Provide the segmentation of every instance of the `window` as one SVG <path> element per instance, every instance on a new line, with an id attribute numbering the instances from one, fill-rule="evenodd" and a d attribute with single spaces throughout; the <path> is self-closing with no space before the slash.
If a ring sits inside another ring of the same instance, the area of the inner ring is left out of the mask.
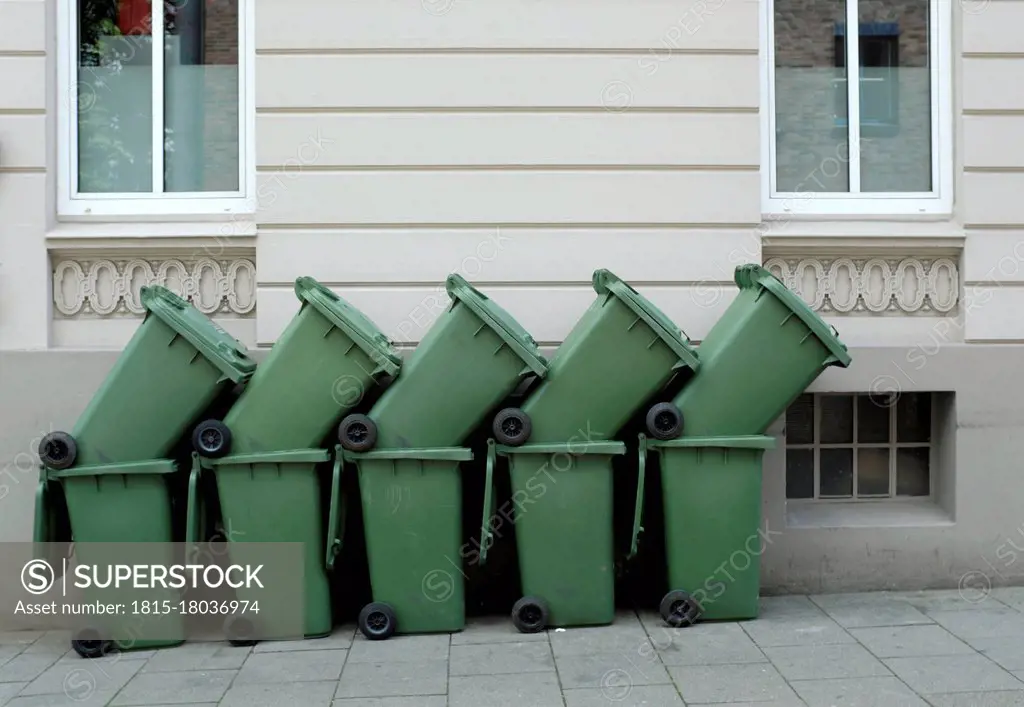
<path id="1" fill-rule="evenodd" d="M 150 0 L 75 0 L 61 5 L 60 80 L 64 100 L 60 100 L 60 210 L 63 215 L 175 215 L 253 212 L 251 162 L 251 62 L 246 57 L 252 0 L 165 0 L 161 12 L 153 13 Z"/>
<path id="2" fill-rule="evenodd" d="M 848 500 L 872 500 L 930 496 L 932 460 L 932 396 L 928 393 L 904 393 L 892 396 L 821 394 L 803 394 L 791 405 L 786 414 L 786 499 Z"/>
<path id="3" fill-rule="evenodd" d="M 771 213 L 880 216 L 923 213 L 948 213 L 951 209 L 952 159 L 949 5 L 938 0 L 900 0 L 891 4 L 862 0 L 772 0 L 766 4 L 766 81 L 767 110 L 763 111 L 767 137 L 764 149 L 765 211 Z M 857 41 L 849 41 L 848 27 L 857 27 Z"/>

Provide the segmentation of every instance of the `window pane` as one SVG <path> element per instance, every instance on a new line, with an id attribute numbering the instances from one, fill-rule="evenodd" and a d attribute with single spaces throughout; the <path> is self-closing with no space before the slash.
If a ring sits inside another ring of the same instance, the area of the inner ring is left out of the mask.
<path id="1" fill-rule="evenodd" d="M 845 3 L 840 0 L 775 0 L 774 4 L 776 173 L 778 192 L 845 192 L 849 190 L 848 171 L 847 99 L 845 50 L 836 28 L 845 21 Z"/>
<path id="2" fill-rule="evenodd" d="M 867 395 L 859 395 L 857 401 L 858 443 L 886 443 L 890 441 L 889 436 L 890 415 L 893 402 L 892 398 Z"/>
<path id="3" fill-rule="evenodd" d="M 860 19 L 860 39 L 861 191 L 866 192 L 927 192 L 931 190 L 931 120 L 932 102 L 929 63 L 929 0 L 902 0 L 898 3 L 860 2 L 858 8 Z"/>
<path id="4" fill-rule="evenodd" d="M 786 419 L 786 444 L 810 444 L 814 442 L 814 396 L 807 394 L 802 394 L 793 402 L 787 410 Z"/>
<path id="5" fill-rule="evenodd" d="M 819 497 L 853 497 L 853 449 L 820 449 L 820 484 Z"/>
<path id="6" fill-rule="evenodd" d="M 857 475 L 857 496 L 888 496 L 890 487 L 890 468 L 889 449 L 867 448 L 858 448 Z"/>
<path id="7" fill-rule="evenodd" d="M 912 443 L 929 443 L 931 436 L 931 395 L 927 393 L 911 393 L 900 395 L 896 407 L 897 442 Z"/>
<path id="8" fill-rule="evenodd" d="M 786 499 L 801 499 L 814 497 L 814 480 L 813 449 L 786 449 Z"/>
<path id="9" fill-rule="evenodd" d="M 897 450 L 897 495 L 904 496 L 927 496 L 930 492 L 929 466 L 930 448 L 905 448 Z"/>
<path id="10" fill-rule="evenodd" d="M 239 190 L 239 132 L 238 0 L 168 0 L 166 7 L 165 66 L 165 189 L 169 192 L 235 192 Z"/>
<path id="11" fill-rule="evenodd" d="M 847 395 L 838 396 L 832 395 L 824 395 L 819 397 L 819 402 L 821 406 L 821 419 L 820 442 L 828 444 L 853 442 L 853 414 L 854 400 L 853 396 Z"/>
<path id="12" fill-rule="evenodd" d="M 78 5 L 78 78 L 77 91 L 78 189 L 79 193 L 152 192 L 152 46 L 150 4 L 147 0 L 83 0 Z"/>

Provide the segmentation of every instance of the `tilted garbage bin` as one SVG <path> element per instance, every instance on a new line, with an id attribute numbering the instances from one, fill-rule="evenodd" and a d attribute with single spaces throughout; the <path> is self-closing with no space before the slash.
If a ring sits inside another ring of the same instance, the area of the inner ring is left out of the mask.
<path id="1" fill-rule="evenodd" d="M 383 394 L 367 415 L 357 414 L 346 417 L 339 426 L 339 441 L 346 450 L 359 453 L 374 449 L 400 449 L 446 447 L 460 444 L 488 412 L 492 410 L 528 376 L 544 377 L 548 365 L 531 336 L 504 310 L 458 275 L 452 274 L 445 284 L 452 302 L 434 323 L 404 365 L 402 375 Z"/>
<path id="2" fill-rule="evenodd" d="M 602 269 L 593 274 L 593 287 L 598 296 L 565 339 L 550 361 L 545 379 L 530 394 L 520 409 L 511 408 L 500 411 L 493 422 L 493 435 L 500 444 L 514 446 L 526 443 L 564 443 L 583 434 L 589 441 L 612 438 L 649 397 L 661 389 L 676 372 L 684 368 L 699 369 L 698 356 L 683 333 L 654 305 L 610 271 Z"/>
<path id="3" fill-rule="evenodd" d="M 184 300 L 162 286 L 149 286 L 141 289 L 141 300 L 147 311 L 147 315 L 70 433 L 58 431 L 44 435 L 39 447 L 40 460 L 48 469 L 61 470 L 78 465 L 92 465 L 153 460 L 166 455 L 206 408 L 225 387 L 247 381 L 256 367 L 243 345 Z"/>
<path id="4" fill-rule="evenodd" d="M 512 618 L 515 628 L 524 633 L 540 632 L 549 626 L 580 626 L 610 624 L 615 615 L 615 564 L 613 534 L 613 474 L 612 457 L 626 453 L 625 443 L 610 441 L 594 441 L 581 438 L 556 444 L 534 443 L 511 447 L 488 442 L 486 494 L 490 494 L 494 464 L 497 455 L 508 456 L 511 480 L 514 529 L 518 551 L 522 597 L 513 605 Z M 493 512 L 484 518 L 481 546 L 490 546 L 495 518 Z"/>
<path id="5" fill-rule="evenodd" d="M 647 440 L 640 434 L 639 454 L 642 480 L 649 448 L 659 456 L 669 590 L 660 603 L 659 613 L 670 626 L 688 626 L 699 620 L 736 620 L 757 618 L 760 584 L 760 559 L 770 539 L 761 530 L 762 484 L 762 460 L 764 452 L 775 447 L 775 438 L 765 436 L 689 437 L 666 441 Z M 639 526 L 634 525 L 634 547 Z"/>
<path id="6" fill-rule="evenodd" d="M 379 450 L 363 453 L 352 453 L 339 448 L 338 454 L 357 464 L 373 602 L 362 608 L 358 618 L 358 628 L 369 640 L 384 640 L 395 634 L 461 631 L 465 624 L 463 560 L 474 561 L 474 549 L 462 544 L 462 490 L 459 463 L 473 460 L 472 450 L 464 448 L 434 448 Z"/>
<path id="7" fill-rule="evenodd" d="M 176 470 L 176 464 L 169 459 L 106 465 L 78 466 L 72 469 L 45 471 L 37 494 L 36 542 L 48 542 L 64 538 L 68 527 L 75 546 L 76 562 L 87 565 L 109 564 L 111 557 L 104 557 L 97 543 L 154 543 L 149 563 L 166 567 L 175 563 L 173 522 L 170 477 Z M 139 616 L 127 611 L 122 615 L 97 617 L 97 624 L 80 628 L 71 644 L 78 654 L 87 658 L 98 658 L 116 647 L 122 650 L 148 649 L 177 645 L 185 641 L 185 627 L 180 613 Z M 125 594 L 120 602 L 110 593 L 119 591 L 86 589 L 86 600 L 129 605 L 135 595 Z M 176 607 L 181 595 L 175 589 L 149 591 L 144 598 L 159 603 L 165 599 Z M 54 496 L 63 493 L 64 503 Z"/>
<path id="8" fill-rule="evenodd" d="M 206 420 L 193 430 L 193 447 L 203 456 L 216 458 L 225 455 L 317 447 L 343 415 L 359 403 L 368 391 L 384 379 L 399 375 L 401 357 L 386 337 L 367 316 L 311 277 L 299 277 L 295 283 L 295 292 L 302 305 L 223 420 Z"/>
<path id="9" fill-rule="evenodd" d="M 698 347 L 700 370 L 682 389 L 672 402 L 654 405 L 647 415 L 647 430 L 654 439 L 671 439 L 680 435 L 697 437 L 762 434 L 810 384 L 829 366 L 847 367 L 852 360 L 834 328 L 829 326 L 797 295 L 766 269 L 756 265 L 742 265 L 735 270 L 735 280 L 740 292 Z"/>

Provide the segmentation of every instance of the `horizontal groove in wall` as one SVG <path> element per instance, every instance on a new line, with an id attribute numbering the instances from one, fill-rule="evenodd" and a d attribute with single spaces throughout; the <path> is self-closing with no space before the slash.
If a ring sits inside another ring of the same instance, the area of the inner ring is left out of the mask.
<path id="1" fill-rule="evenodd" d="M 973 345 L 1017 345 L 1024 344 L 1024 339 L 1016 339 L 1012 338 L 1002 339 L 992 339 L 972 338 L 970 339 L 965 339 L 964 344 Z"/>
<path id="2" fill-rule="evenodd" d="M 290 49 L 256 49 L 256 56 L 326 56 L 395 55 L 417 56 L 424 55 L 603 55 L 630 57 L 646 57 L 654 53 L 658 57 L 657 51 L 651 47 L 623 48 L 563 48 L 524 48 L 520 47 L 498 48 L 428 48 L 418 49 L 396 48 L 304 48 Z M 709 48 L 679 49 L 673 48 L 667 53 L 671 55 L 754 56 L 758 55 L 758 49 L 717 49 Z"/>
<path id="3" fill-rule="evenodd" d="M 6 167 L 0 164 L 0 174 L 45 174 L 47 170 L 45 167 Z"/>
<path id="4" fill-rule="evenodd" d="M 285 107 L 264 107 L 256 107 L 256 115 L 291 115 L 369 113 L 378 113 L 382 114 L 401 113 L 473 114 L 480 113 L 493 114 L 497 113 L 550 114 L 568 113 L 581 114 L 602 114 L 653 113 L 686 114 L 696 113 L 709 114 L 757 114 L 759 110 L 757 106 L 745 107 L 639 107 L 632 106 L 621 110 L 598 106 L 580 107 L 576 106 L 558 107 L 518 107 L 514 106 L 444 107 L 429 106 L 413 107 L 307 107 L 303 108 Z"/>
<path id="5" fill-rule="evenodd" d="M 977 59 L 1024 59 L 1024 52 L 964 52 L 960 55 L 964 58 Z"/>
<path id="6" fill-rule="evenodd" d="M 664 223 L 626 222 L 609 223 L 605 222 L 598 223 L 578 222 L 573 223 L 553 222 L 499 223 L 487 222 L 465 223 L 446 223 L 442 222 L 420 223 L 391 223 L 382 222 L 373 224 L 361 223 L 257 223 L 260 232 L 278 230 L 282 231 L 301 230 L 317 231 L 326 230 L 380 230 L 384 229 L 419 230 L 476 230 L 489 228 L 516 229 L 604 230 L 625 229 L 677 230 L 704 230 L 753 229 L 757 223 L 704 223 L 686 222 Z"/>
<path id="7" fill-rule="evenodd" d="M 1003 166 L 999 167 L 991 166 L 965 166 L 963 169 L 965 173 L 1024 173 L 1024 165 L 1020 166 Z"/>
<path id="8" fill-rule="evenodd" d="M 1024 288 L 1024 281 L 1001 281 L 997 278 L 990 280 L 972 280 L 963 282 L 963 287 L 994 287 L 1002 289 L 1019 289 Z M 993 271 L 998 271 L 998 263 L 993 267 Z M 1012 257 L 1012 254 L 1007 255 Z"/>
<path id="9" fill-rule="evenodd" d="M 1005 224 L 968 223 L 964 224 L 964 230 L 987 231 L 1019 231 L 1024 230 L 1024 222 L 1019 223 Z"/>
<path id="10" fill-rule="evenodd" d="M 969 116 L 1024 116 L 1024 109 L 965 109 L 962 110 L 962 115 Z"/>
<path id="11" fill-rule="evenodd" d="M 48 54 L 43 50 L 0 50 L 0 59 L 10 57 L 44 57 Z"/>
<path id="12" fill-rule="evenodd" d="M 279 165 L 260 165 L 256 168 L 263 174 L 307 172 L 344 173 L 351 172 L 401 172 L 405 171 L 430 172 L 530 171 L 551 172 L 576 172 L 605 171 L 628 172 L 671 171 L 759 171 L 759 165 L 644 165 L 626 163 L 619 165 L 579 165 L 507 164 L 453 165 L 349 165 L 341 166 L 319 165 L 298 165 L 283 167 Z"/>
<path id="13" fill-rule="evenodd" d="M 30 109 L 6 108 L 0 105 L 0 116 L 11 115 L 19 115 L 23 116 L 34 115 L 46 115 L 46 109 Z"/>
<path id="14" fill-rule="evenodd" d="M 480 287 L 515 289 L 542 288 L 552 290 L 587 289 L 592 287 L 591 280 L 571 281 L 482 281 L 473 280 L 473 286 Z M 376 282 L 342 282 L 321 280 L 320 283 L 328 287 L 373 290 L 420 289 L 431 286 L 444 287 L 444 282 L 434 281 Z M 654 281 L 631 279 L 630 286 L 678 288 L 701 286 L 706 287 L 736 287 L 733 281 L 716 281 L 712 280 L 690 281 Z M 258 281 L 258 288 L 263 289 L 275 289 L 292 290 L 295 282 L 268 282 Z"/>

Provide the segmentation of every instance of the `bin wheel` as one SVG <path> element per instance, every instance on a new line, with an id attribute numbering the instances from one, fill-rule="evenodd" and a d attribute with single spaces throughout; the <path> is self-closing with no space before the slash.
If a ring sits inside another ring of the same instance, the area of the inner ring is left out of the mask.
<path id="1" fill-rule="evenodd" d="M 73 466 L 77 457 L 77 445 L 74 439 L 70 434 L 60 431 L 56 431 L 44 435 L 38 447 L 38 452 L 42 465 L 54 470 L 64 470 Z"/>
<path id="2" fill-rule="evenodd" d="M 532 423 L 530 418 L 525 412 L 518 408 L 505 408 L 498 413 L 493 420 L 492 431 L 497 442 L 503 445 L 515 447 L 524 444 L 530 437 L 532 430 Z"/>
<path id="3" fill-rule="evenodd" d="M 376 423 L 371 418 L 362 414 L 353 414 L 344 418 L 338 427 L 338 437 L 341 444 L 347 450 L 358 453 L 371 451 L 376 443 L 378 435 Z"/>
<path id="4" fill-rule="evenodd" d="M 374 602 L 363 607 L 358 616 L 358 627 L 365 637 L 370 640 L 384 640 L 389 638 L 395 633 L 397 626 L 397 620 L 393 609 L 388 603 Z"/>
<path id="5" fill-rule="evenodd" d="M 255 633 L 255 627 L 249 619 L 239 616 L 230 616 L 224 623 L 224 633 L 230 645 L 235 646 L 252 646 L 258 642 L 252 637 Z"/>
<path id="6" fill-rule="evenodd" d="M 219 458 L 227 455 L 231 448 L 232 436 L 230 429 L 222 422 L 217 420 L 206 420 L 195 426 L 192 437 L 192 445 L 196 452 L 205 457 L 212 458 Z"/>
<path id="7" fill-rule="evenodd" d="M 668 625 L 677 628 L 687 627 L 696 623 L 702 612 L 702 608 L 697 600 L 688 592 L 681 590 L 672 590 L 667 593 L 661 601 L 659 609 L 662 617 Z"/>
<path id="8" fill-rule="evenodd" d="M 668 402 L 662 402 L 652 406 L 646 415 L 646 426 L 651 437 L 660 440 L 669 440 L 677 438 L 683 430 L 683 414 L 675 404 Z"/>
<path id="9" fill-rule="evenodd" d="M 76 633 L 71 642 L 71 646 L 80 657 L 87 659 L 93 659 L 101 657 L 111 652 L 114 647 L 113 641 L 101 639 L 97 631 L 92 629 L 83 629 Z"/>
<path id="10" fill-rule="evenodd" d="M 545 601 L 537 597 L 528 596 L 520 599 L 514 604 L 512 611 L 512 621 L 517 630 L 522 633 L 537 633 L 544 630 L 548 624 L 550 613 Z"/>

